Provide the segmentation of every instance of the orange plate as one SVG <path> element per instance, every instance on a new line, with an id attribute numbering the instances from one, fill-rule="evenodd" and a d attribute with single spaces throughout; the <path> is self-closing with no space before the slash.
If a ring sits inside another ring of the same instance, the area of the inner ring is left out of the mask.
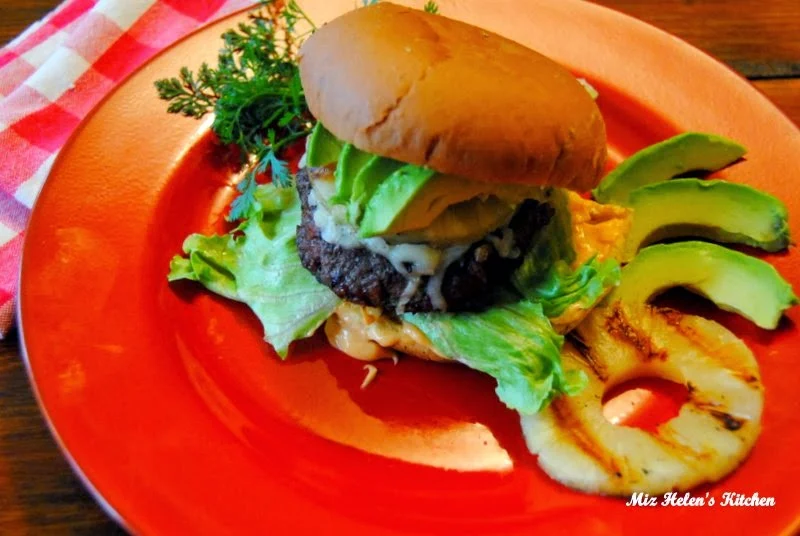
<path id="1" fill-rule="evenodd" d="M 789 320 L 775 333 L 763 332 L 740 320 L 725 318 L 758 355 L 767 392 L 763 434 L 747 463 L 725 481 L 697 492 L 719 496 L 725 491 L 776 497 L 774 508 L 630 508 L 622 500 L 579 494 L 548 480 L 525 449 L 515 414 L 496 400 L 491 379 L 459 367 L 406 360 L 379 364 L 380 374 L 367 390 L 358 389 L 365 374 L 361 364 L 329 349 L 320 337 L 295 345 L 293 357 L 282 363 L 261 339 L 260 325 L 245 307 L 214 297 L 191 284 L 167 285 L 168 262 L 189 232 L 223 230 L 222 214 L 233 193 L 230 161 L 207 133 L 208 123 L 167 115 L 152 82 L 215 56 L 221 31 L 237 21 L 233 17 L 202 30 L 168 50 L 130 78 L 95 110 L 60 154 L 33 213 L 24 250 L 20 304 L 24 346 L 39 401 L 62 447 L 99 497 L 135 532 L 169 534 L 228 533 L 309 533 L 387 534 L 428 532 L 519 533 L 637 533 L 644 531 L 716 532 L 773 534 L 791 531 L 800 505 L 798 438 L 797 354 L 800 338 Z M 497 31 L 552 56 L 595 84 L 608 125 L 612 160 L 680 131 L 703 130 L 730 136 L 750 147 L 747 159 L 724 174 L 781 196 L 796 217 L 800 212 L 797 175 L 799 132 L 763 97 L 731 71 L 678 40 L 640 22 L 589 3 L 564 0 L 461 2 L 439 1 L 442 13 Z M 353 0 L 304 2 L 313 20 L 321 22 L 358 3 Z M 797 286 L 800 269 L 795 251 L 769 259 Z"/>

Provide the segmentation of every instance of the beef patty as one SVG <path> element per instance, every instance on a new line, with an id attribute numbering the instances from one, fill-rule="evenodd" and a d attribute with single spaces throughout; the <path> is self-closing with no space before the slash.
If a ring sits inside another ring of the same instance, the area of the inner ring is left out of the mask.
<path id="1" fill-rule="evenodd" d="M 394 313 L 408 284 L 408 278 L 396 269 L 388 259 L 363 247 L 347 248 L 324 241 L 314 221 L 313 210 L 308 201 L 311 185 L 308 169 L 303 169 L 297 174 L 296 183 L 302 206 L 302 220 L 297 229 L 297 245 L 303 266 L 315 275 L 316 279 L 333 290 L 340 298 L 362 305 L 377 307 L 390 313 Z M 464 254 L 449 265 L 442 280 L 441 291 L 449 312 L 474 311 L 487 307 L 493 286 L 500 282 L 508 281 L 512 272 L 519 266 L 526 251 L 530 248 L 538 230 L 548 223 L 554 211 L 549 205 L 532 200 L 525 200 L 507 225 L 513 231 L 514 245 L 522 253 L 514 258 L 501 257 L 491 239 L 483 239 L 471 244 Z M 422 276 L 416 291 L 403 306 L 406 312 L 428 312 L 436 310 L 425 289 L 429 276 Z M 499 239 L 501 232 L 492 233 Z"/>

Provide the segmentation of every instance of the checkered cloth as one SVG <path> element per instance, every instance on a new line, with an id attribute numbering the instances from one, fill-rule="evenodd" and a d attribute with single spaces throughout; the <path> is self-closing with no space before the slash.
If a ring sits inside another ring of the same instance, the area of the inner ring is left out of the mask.
<path id="1" fill-rule="evenodd" d="M 130 73 L 162 49 L 203 24 L 255 3 L 255 0 L 66 0 L 42 20 L 32 26 L 0 51 L 0 336 L 6 334 L 12 326 L 22 244 L 31 207 L 60 149 L 89 110 Z"/>

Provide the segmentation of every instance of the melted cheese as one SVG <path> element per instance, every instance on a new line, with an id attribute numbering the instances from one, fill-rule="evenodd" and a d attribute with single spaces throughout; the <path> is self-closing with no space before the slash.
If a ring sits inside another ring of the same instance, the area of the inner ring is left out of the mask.
<path id="1" fill-rule="evenodd" d="M 365 361 L 371 361 L 394 356 L 394 352 L 388 348 L 382 346 L 369 338 L 363 328 L 364 324 L 357 306 L 345 302 L 337 308 L 336 312 L 328 318 L 323 329 L 330 345 L 348 355 L 357 359 Z"/>
<path id="2" fill-rule="evenodd" d="M 596 255 L 599 260 L 619 257 L 632 223 L 632 210 L 627 208 L 609 204 L 603 205 L 584 198 L 573 192 L 567 192 L 568 201 L 567 206 L 571 215 L 572 225 L 572 238 L 576 256 L 574 267 L 577 267 Z"/>
<path id="3" fill-rule="evenodd" d="M 469 246 L 454 246 L 445 251 L 444 257 L 437 270 L 429 279 L 426 287 L 426 291 L 434 310 L 447 311 L 447 304 L 441 292 L 441 289 L 445 273 L 450 265 L 457 260 L 468 250 Z"/>
<path id="4" fill-rule="evenodd" d="M 395 357 L 395 350 L 425 359 L 437 361 L 448 361 L 436 351 L 426 337 L 413 325 L 403 321 L 393 319 L 383 314 L 379 309 L 361 306 L 348 302 L 343 302 L 325 323 L 325 332 L 330 344 L 344 353 L 357 359 L 368 361 Z"/>
<path id="5" fill-rule="evenodd" d="M 489 235 L 486 237 L 492 244 L 500 257 L 514 259 L 519 257 L 521 253 L 519 248 L 515 247 L 514 234 L 513 230 L 507 226 L 501 229 L 501 236 Z"/>
<path id="6" fill-rule="evenodd" d="M 421 277 L 418 276 L 414 277 L 408 277 L 406 286 L 403 291 L 398 301 L 397 310 L 398 314 L 405 312 L 405 307 L 411 299 L 416 293 L 419 287 L 421 281 Z"/>

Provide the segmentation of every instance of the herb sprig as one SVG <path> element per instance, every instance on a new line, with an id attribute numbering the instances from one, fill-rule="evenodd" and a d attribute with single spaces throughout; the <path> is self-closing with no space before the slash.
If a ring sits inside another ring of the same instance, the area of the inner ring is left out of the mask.
<path id="1" fill-rule="evenodd" d="M 280 158 L 281 150 L 308 135 L 313 125 L 313 118 L 308 110 L 297 66 L 298 51 L 304 40 L 317 28 L 295 0 L 260 0 L 260 6 L 248 15 L 248 20 L 223 34 L 223 46 L 218 55 L 216 68 L 203 63 L 196 73 L 184 66 L 177 77 L 162 79 L 155 82 L 159 97 L 169 102 L 168 112 L 198 118 L 215 113 L 212 129 L 223 143 L 237 145 L 247 170 L 237 187 L 241 194 L 233 201 L 228 217 L 230 221 L 247 217 L 254 200 L 257 176 L 269 172 L 275 186 L 288 187 L 292 184 L 288 163 Z M 429 0 L 424 6 L 425 12 L 438 13 L 438 5 Z M 362 0 L 363 5 L 373 5 L 380 0 Z"/>
<path id="2" fill-rule="evenodd" d="M 284 187 L 292 185 L 288 165 L 280 156 L 281 150 L 310 133 L 313 119 L 308 110 L 296 61 L 300 44 L 317 28 L 294 0 L 261 0 L 259 8 L 247 15 L 249 20 L 222 34 L 223 46 L 219 53 L 216 68 L 203 63 L 195 74 L 184 66 L 177 77 L 159 80 L 155 84 L 160 98 L 169 102 L 168 112 L 198 118 L 214 111 L 215 116 L 212 127 L 222 143 L 238 145 L 243 161 L 250 166 L 237 187 L 241 193 L 232 204 L 229 219 L 236 220 L 246 216 L 254 200 L 256 176 L 269 171 L 274 184 Z M 309 28 L 299 31 L 300 24 Z"/>

